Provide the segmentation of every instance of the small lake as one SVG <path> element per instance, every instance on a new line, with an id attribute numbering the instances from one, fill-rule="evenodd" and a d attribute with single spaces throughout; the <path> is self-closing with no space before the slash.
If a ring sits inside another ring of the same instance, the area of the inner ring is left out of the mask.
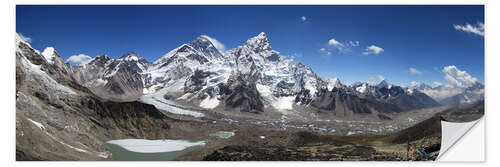
<path id="1" fill-rule="evenodd" d="M 166 161 L 173 160 L 178 157 L 182 155 L 197 149 L 204 147 L 205 143 L 204 141 L 195 142 L 191 142 L 183 140 L 156 140 L 134 139 L 124 139 L 120 140 L 112 140 L 105 143 L 105 147 L 112 153 L 113 160 L 122 161 Z"/>
<path id="2" fill-rule="evenodd" d="M 234 136 L 235 133 L 233 132 L 223 131 L 220 131 L 210 134 L 210 136 L 216 136 L 226 139 L 231 137 Z"/>

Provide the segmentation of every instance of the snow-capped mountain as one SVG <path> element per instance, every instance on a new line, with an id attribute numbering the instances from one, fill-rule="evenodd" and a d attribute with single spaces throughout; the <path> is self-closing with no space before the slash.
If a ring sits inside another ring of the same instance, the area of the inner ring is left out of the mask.
<path id="1" fill-rule="evenodd" d="M 223 53 L 215 47 L 212 38 L 204 35 L 171 51 L 152 63 L 147 61 L 134 52 L 130 52 L 117 59 L 111 59 L 105 55 L 96 57 L 88 64 L 73 67 L 74 76 L 79 82 L 88 87 L 99 95 L 106 98 L 110 96 L 126 99 L 139 98 L 143 101 L 153 104 L 173 104 L 177 102 L 186 102 L 194 107 L 209 109 L 234 110 L 248 112 L 281 111 L 294 110 L 295 107 L 302 106 L 310 110 L 333 111 L 339 111 L 353 113 L 369 113 L 373 111 L 386 112 L 392 111 L 396 112 L 419 108 L 437 106 L 436 102 L 427 96 L 414 89 L 406 89 L 391 84 L 384 80 L 377 85 L 371 85 L 364 83 L 349 85 L 343 85 L 338 78 L 321 78 L 310 68 L 300 63 L 282 56 L 279 52 L 272 49 L 269 39 L 265 33 L 261 33 L 256 36 L 248 39 L 244 44 Z"/>
<path id="2" fill-rule="evenodd" d="M 345 86 L 341 83 L 340 79 L 336 78 L 324 78 L 324 79 L 327 83 L 327 87 L 330 92 L 333 88 L 340 88 Z"/>
<path id="3" fill-rule="evenodd" d="M 148 69 L 147 68 L 152 64 L 149 62 L 145 59 L 137 55 L 137 53 L 133 52 L 128 52 L 118 59 L 118 60 L 123 62 L 126 65 L 134 70 L 135 70 L 140 73 L 144 72 Z"/>
<path id="4" fill-rule="evenodd" d="M 54 67 L 55 67 L 55 69 L 59 70 L 65 74 L 69 75 L 72 74 L 72 70 L 69 64 L 70 63 L 65 63 L 54 48 L 52 47 L 47 47 L 41 54 L 46 60 L 48 63 L 50 65 Z"/>
<path id="5" fill-rule="evenodd" d="M 371 85 L 367 83 L 356 83 L 350 86 L 349 85 L 350 92 L 351 92 L 361 98 L 384 103 L 390 104 L 396 106 L 388 109 L 395 111 L 404 111 L 421 108 L 438 106 L 439 105 L 436 101 L 424 94 L 416 90 L 404 88 L 400 86 L 394 85 L 390 83 L 383 79 L 381 82 L 375 85 Z"/>
<path id="6" fill-rule="evenodd" d="M 200 70 L 207 71 L 222 75 L 225 74 L 230 73 L 228 66 L 231 66 L 232 61 L 226 61 L 226 57 L 216 49 L 214 45 L 210 41 L 210 37 L 202 35 L 190 43 L 184 44 L 164 55 L 164 56 L 152 63 L 148 70 L 142 73 L 145 86 L 143 92 L 146 93 L 153 93 L 174 83 L 175 82 L 185 82 L 195 71 Z M 227 78 L 217 78 L 220 79 L 228 79 Z"/>
<path id="7" fill-rule="evenodd" d="M 475 83 L 468 87 L 461 88 L 457 87 L 453 87 L 448 85 L 430 86 L 422 83 L 419 83 L 410 87 L 410 88 L 418 90 L 424 93 L 433 98 L 441 104 L 444 105 L 448 105 L 455 106 L 471 104 L 479 101 L 484 100 L 484 84 L 479 82 L 475 82 Z"/>
<path id="8" fill-rule="evenodd" d="M 72 67 L 73 71 L 73 76 L 80 84 L 85 86 L 92 90 L 96 94 L 105 98 L 117 100 L 130 100 L 137 99 L 137 97 L 142 95 L 143 85 L 143 80 L 140 74 L 141 71 L 146 70 L 150 63 L 133 52 L 129 52 L 118 59 L 112 59 L 105 55 L 98 56 L 86 64 Z"/>
<path id="9" fill-rule="evenodd" d="M 309 67 L 280 55 L 280 53 L 272 49 L 271 45 L 265 33 L 260 33 L 258 36 L 248 39 L 244 45 L 232 50 L 228 51 L 227 55 L 234 57 L 236 66 L 236 72 L 233 76 L 233 84 L 240 85 L 244 85 L 253 91 L 256 89 L 260 98 L 255 97 L 251 100 L 260 105 L 260 101 L 267 105 L 279 110 L 287 110 L 292 109 L 292 105 L 296 103 L 303 104 L 309 103 L 311 99 L 315 97 L 318 88 L 326 88 L 326 83 L 317 76 Z M 230 97 L 237 96 L 233 93 Z M 237 82 L 244 81 L 244 83 Z"/>

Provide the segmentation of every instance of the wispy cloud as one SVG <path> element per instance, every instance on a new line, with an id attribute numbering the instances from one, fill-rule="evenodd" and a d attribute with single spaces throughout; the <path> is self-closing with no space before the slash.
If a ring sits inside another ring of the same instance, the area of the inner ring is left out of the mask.
<path id="1" fill-rule="evenodd" d="M 325 48 L 321 48 L 320 47 L 319 52 L 327 56 L 331 56 L 332 54 L 332 52 L 331 51 L 327 51 L 327 49 Z"/>
<path id="2" fill-rule="evenodd" d="M 202 37 L 204 37 L 208 39 L 214 46 L 217 49 L 221 52 L 224 52 L 225 50 L 225 45 L 214 38 L 210 37 L 206 35 L 202 35 Z"/>
<path id="3" fill-rule="evenodd" d="M 320 52 L 325 54 L 330 55 L 333 53 L 337 53 L 341 54 L 345 53 L 352 52 L 354 48 L 360 46 L 360 42 L 358 41 L 350 41 L 342 42 L 334 38 L 330 38 L 326 44 L 326 47 L 320 49 Z"/>
<path id="4" fill-rule="evenodd" d="M 415 75 L 420 75 L 424 73 L 420 71 L 415 68 L 411 67 L 409 69 L 410 74 Z"/>
<path id="5" fill-rule="evenodd" d="M 484 27 L 484 23 L 480 22 L 479 21 L 476 25 L 472 25 L 468 23 L 467 23 L 464 25 L 453 25 L 453 26 L 456 30 L 461 31 L 478 35 L 483 36 L 484 36 L 485 32 L 484 33 L 485 28 Z"/>
<path id="6" fill-rule="evenodd" d="M 301 16 L 300 19 L 303 23 L 307 24 L 308 22 L 308 18 L 305 16 Z"/>
<path id="7" fill-rule="evenodd" d="M 92 59 L 93 58 L 89 56 L 84 54 L 78 54 L 80 55 L 76 55 L 70 56 L 67 60 L 67 61 L 75 64 L 79 64 L 80 65 L 89 63 Z"/>
<path id="8" fill-rule="evenodd" d="M 33 40 L 29 37 L 27 37 L 21 34 L 22 33 L 17 33 L 20 40 L 21 40 L 27 43 L 31 43 L 32 41 Z"/>
<path id="9" fill-rule="evenodd" d="M 293 53 L 290 55 L 286 57 L 293 59 L 298 58 L 304 57 L 303 56 L 303 54 L 299 53 Z"/>
<path id="10" fill-rule="evenodd" d="M 370 46 L 368 46 L 362 54 L 365 55 L 369 55 L 374 54 L 372 55 L 377 55 L 385 51 L 384 50 L 384 49 L 378 46 L 372 45 Z"/>
<path id="11" fill-rule="evenodd" d="M 360 42 L 358 41 L 348 41 L 347 45 L 353 47 L 355 47 L 360 46 Z"/>

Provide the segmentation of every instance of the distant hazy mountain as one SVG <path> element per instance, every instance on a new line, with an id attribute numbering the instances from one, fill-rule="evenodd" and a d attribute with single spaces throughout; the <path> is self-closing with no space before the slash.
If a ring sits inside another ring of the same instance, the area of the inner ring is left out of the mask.
<path id="1" fill-rule="evenodd" d="M 479 101 L 484 100 L 484 84 L 477 81 L 468 87 L 462 88 L 450 87 L 445 85 L 435 86 L 431 86 L 424 84 L 420 83 L 415 85 L 410 88 L 418 90 L 430 96 L 439 102 L 440 104 L 445 105 L 457 106 L 470 104 L 475 103 Z"/>

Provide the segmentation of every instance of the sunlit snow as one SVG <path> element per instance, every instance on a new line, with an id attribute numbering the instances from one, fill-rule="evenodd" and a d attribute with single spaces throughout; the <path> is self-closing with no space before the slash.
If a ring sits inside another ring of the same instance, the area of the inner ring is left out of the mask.
<path id="1" fill-rule="evenodd" d="M 49 64 L 53 64 L 54 62 L 53 58 L 55 57 L 55 49 L 52 47 L 48 47 L 41 53 L 44 58 L 46 59 Z"/>
<path id="2" fill-rule="evenodd" d="M 218 106 L 219 104 L 219 100 L 215 97 L 211 98 L 208 96 L 203 100 L 201 101 L 200 106 L 201 107 L 207 109 L 212 109 Z"/>

